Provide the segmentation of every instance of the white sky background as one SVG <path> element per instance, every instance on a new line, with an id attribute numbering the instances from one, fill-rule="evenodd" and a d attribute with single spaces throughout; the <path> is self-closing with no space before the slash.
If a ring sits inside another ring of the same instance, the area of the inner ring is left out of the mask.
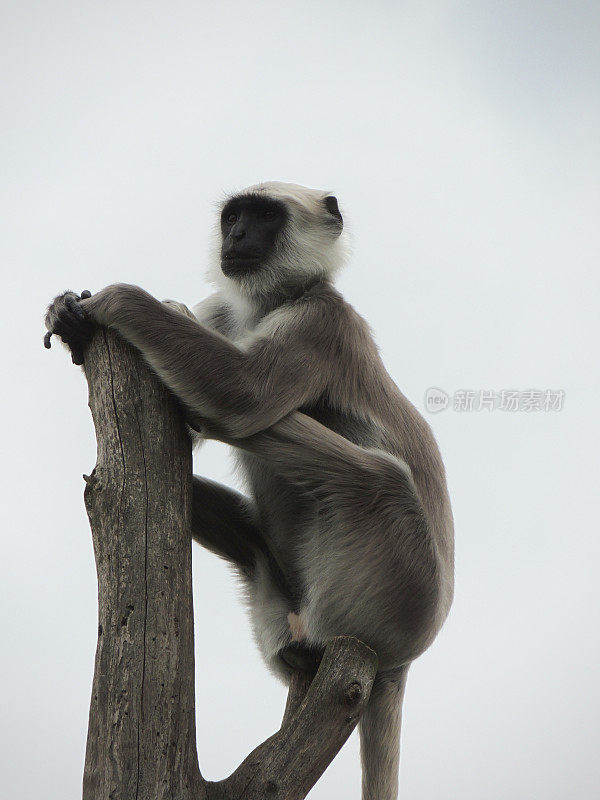
<path id="1" fill-rule="evenodd" d="M 335 191 L 354 240 L 353 261 L 339 283 L 348 298 L 370 322 L 392 377 L 421 411 L 427 386 L 457 389 L 564 389 L 567 401 L 561 413 L 444 413 L 429 417 L 445 458 L 457 525 L 457 594 L 451 617 L 435 644 L 412 668 L 406 695 L 401 776 L 402 798 L 480 800 L 594 798 L 598 788 L 598 558 L 598 330 L 600 13 L 595 2 L 345 3 L 65 2 L 4 4 L 0 25 L 2 164 L 0 219 L 5 292 L 3 500 L 0 779 L 2 797 L 59 800 L 80 796 L 96 630 L 96 576 L 81 476 L 95 465 L 95 441 L 83 376 L 60 347 L 42 349 L 42 316 L 47 302 L 63 288 L 96 290 L 115 281 L 136 282 L 156 295 L 194 303 L 209 291 L 203 279 L 215 198 L 230 190 L 267 178 L 293 181 Z M 226 775 L 279 724 L 286 694 L 260 663 L 231 576 L 218 560 L 194 547 L 198 732 L 201 768 L 211 780 Z M 330 800 L 359 798 L 358 742 L 354 736 L 310 796 Z M 196 471 L 232 483 L 226 449 L 210 443 L 196 456 Z"/>

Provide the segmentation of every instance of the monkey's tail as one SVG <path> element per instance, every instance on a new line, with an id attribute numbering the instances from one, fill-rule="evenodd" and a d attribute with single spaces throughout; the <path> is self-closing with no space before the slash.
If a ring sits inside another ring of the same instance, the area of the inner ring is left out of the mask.
<path id="1" fill-rule="evenodd" d="M 399 754 L 402 704 L 408 671 L 408 666 L 404 666 L 391 677 L 377 676 L 367 706 L 359 722 L 360 743 L 362 767 L 362 800 L 396 800 L 398 792 Z"/>

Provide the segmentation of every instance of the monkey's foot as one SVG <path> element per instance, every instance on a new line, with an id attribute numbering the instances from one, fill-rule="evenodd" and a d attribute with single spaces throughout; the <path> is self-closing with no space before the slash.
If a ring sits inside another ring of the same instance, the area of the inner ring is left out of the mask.
<path id="1" fill-rule="evenodd" d="M 308 632 L 304 621 L 300 615 L 290 612 L 287 617 L 288 623 L 292 636 L 292 642 L 302 642 L 307 636 Z"/>
<path id="2" fill-rule="evenodd" d="M 314 675 L 318 669 L 323 655 L 323 651 L 313 648 L 311 648 L 299 643 L 293 642 L 278 653 L 285 664 L 295 670 L 302 671 Z"/>

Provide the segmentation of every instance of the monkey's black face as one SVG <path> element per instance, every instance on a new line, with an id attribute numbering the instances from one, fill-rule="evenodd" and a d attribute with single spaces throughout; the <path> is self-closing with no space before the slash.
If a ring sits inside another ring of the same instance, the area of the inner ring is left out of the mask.
<path id="1" fill-rule="evenodd" d="M 249 195 L 231 199 L 224 207 L 221 216 L 222 245 L 221 250 L 221 267 L 224 274 L 229 277 L 240 277 L 257 270 L 268 258 L 287 219 L 286 205 L 275 200 L 262 197 L 258 195 Z"/>

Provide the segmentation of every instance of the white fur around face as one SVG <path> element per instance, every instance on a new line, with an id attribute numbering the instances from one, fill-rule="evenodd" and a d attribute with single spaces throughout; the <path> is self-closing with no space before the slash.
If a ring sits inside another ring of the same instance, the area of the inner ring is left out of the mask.
<path id="1" fill-rule="evenodd" d="M 276 182 L 266 182 L 249 187 L 227 198 L 220 206 L 219 213 L 225 203 L 234 197 L 242 197 L 246 195 L 262 195 L 285 203 L 290 217 L 281 234 L 274 253 L 258 273 L 240 278 L 230 278 L 224 275 L 221 269 L 221 246 L 222 242 L 219 219 L 213 237 L 208 278 L 232 304 L 237 306 L 260 301 L 287 285 L 307 283 L 314 279 L 324 278 L 331 279 L 344 266 L 348 252 L 347 235 L 332 223 L 330 214 L 323 201 L 332 193 L 295 184 Z"/>

